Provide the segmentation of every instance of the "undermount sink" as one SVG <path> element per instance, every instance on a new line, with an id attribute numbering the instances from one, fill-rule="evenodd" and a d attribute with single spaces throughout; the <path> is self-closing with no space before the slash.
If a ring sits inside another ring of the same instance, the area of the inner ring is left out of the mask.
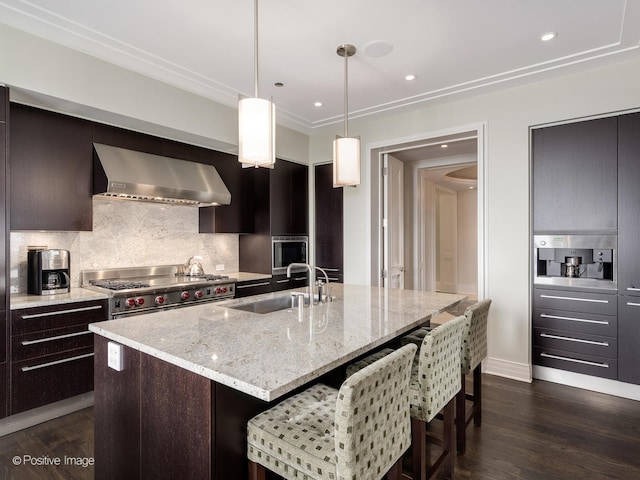
<path id="1" fill-rule="evenodd" d="M 229 308 L 246 311 L 254 313 L 263 314 L 270 313 L 281 310 L 297 308 L 299 303 L 300 296 L 291 295 L 265 299 L 233 306 L 229 306 Z M 304 294 L 304 305 L 309 306 L 309 296 Z"/>

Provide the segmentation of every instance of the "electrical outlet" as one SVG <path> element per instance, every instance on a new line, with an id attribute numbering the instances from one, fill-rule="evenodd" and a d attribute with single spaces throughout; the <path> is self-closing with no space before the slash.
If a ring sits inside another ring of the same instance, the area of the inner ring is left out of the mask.
<path id="1" fill-rule="evenodd" d="M 224 264 L 217 264 L 216 267 L 216 271 L 223 271 L 225 268 Z"/>
<path id="2" fill-rule="evenodd" d="M 117 371 L 121 371 L 124 369 L 123 360 L 123 346 L 113 342 L 108 342 L 108 367 L 109 367 Z"/>

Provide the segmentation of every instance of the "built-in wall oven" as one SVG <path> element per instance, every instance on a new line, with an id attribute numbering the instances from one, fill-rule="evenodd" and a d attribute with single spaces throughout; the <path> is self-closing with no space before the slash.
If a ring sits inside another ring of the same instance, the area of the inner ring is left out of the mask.
<path id="1" fill-rule="evenodd" d="M 285 274 L 288 266 L 293 263 L 308 263 L 308 236 L 272 236 L 272 275 Z"/>
<path id="2" fill-rule="evenodd" d="M 613 290 L 617 289 L 617 235 L 535 235 L 534 239 L 533 284 L 569 287 L 598 288 Z"/>

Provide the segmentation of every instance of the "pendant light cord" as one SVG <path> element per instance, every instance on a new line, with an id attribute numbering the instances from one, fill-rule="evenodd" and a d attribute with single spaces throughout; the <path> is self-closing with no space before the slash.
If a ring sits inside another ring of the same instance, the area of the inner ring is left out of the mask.
<path id="1" fill-rule="evenodd" d="M 344 117 L 344 137 L 348 139 L 348 59 L 349 55 L 345 46 L 345 52 L 344 56 L 345 62 L 345 81 L 344 104 L 344 108 L 345 112 Z"/>
<path id="2" fill-rule="evenodd" d="M 254 0 L 254 97 L 258 99 L 258 0 Z"/>

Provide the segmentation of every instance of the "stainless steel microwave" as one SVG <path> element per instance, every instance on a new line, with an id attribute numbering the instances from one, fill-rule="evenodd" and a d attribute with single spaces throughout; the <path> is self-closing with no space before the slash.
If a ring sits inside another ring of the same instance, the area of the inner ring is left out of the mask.
<path id="1" fill-rule="evenodd" d="M 287 267 L 292 263 L 308 263 L 307 251 L 308 251 L 308 236 L 272 236 L 272 274 L 276 275 L 286 273 Z"/>

